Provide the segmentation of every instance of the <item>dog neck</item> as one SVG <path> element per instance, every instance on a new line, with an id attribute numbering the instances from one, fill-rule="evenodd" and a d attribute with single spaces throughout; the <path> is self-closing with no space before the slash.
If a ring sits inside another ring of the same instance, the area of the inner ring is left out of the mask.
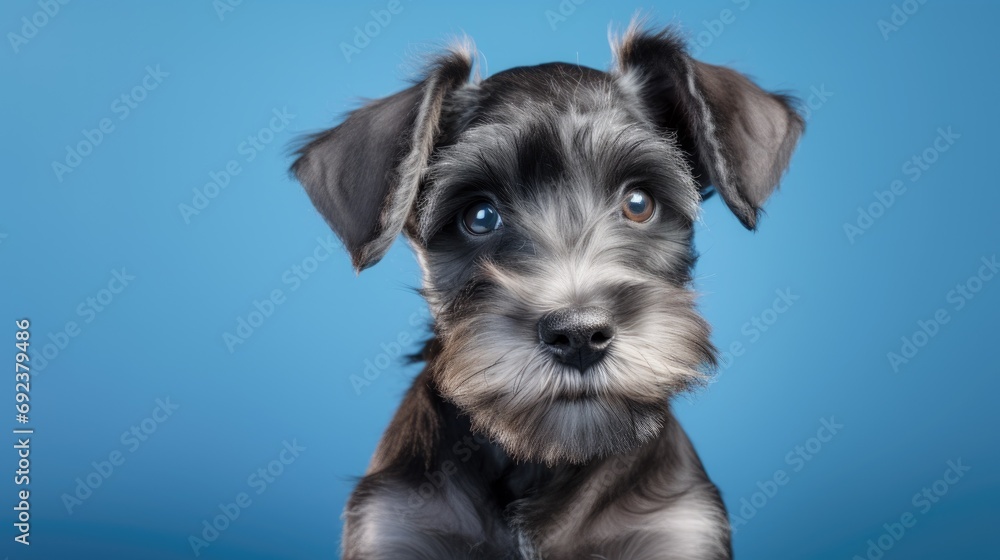
<path id="1" fill-rule="evenodd" d="M 636 512 L 674 512 L 644 530 L 667 530 L 674 545 L 682 539 L 686 546 L 726 550 L 729 542 L 724 507 L 685 433 L 669 411 L 658 433 L 647 442 L 615 455 L 598 457 L 582 464 L 520 461 L 487 436 L 474 430 L 467 414 L 442 396 L 433 382 L 433 347 L 426 368 L 417 376 L 381 440 L 367 472 L 348 504 L 348 536 L 364 541 L 364 519 L 394 519 L 417 532 L 453 531 L 466 535 L 475 542 L 492 542 L 500 550 L 519 549 L 522 558 L 540 558 L 534 551 L 563 551 L 561 558 L 572 558 L 585 537 L 608 543 L 622 537 L 622 527 L 631 523 Z"/>
<path id="2" fill-rule="evenodd" d="M 599 458 L 580 464 L 565 462 L 552 465 L 515 458 L 489 437 L 474 430 L 467 414 L 441 396 L 433 381 L 433 340 L 423 356 L 431 358 L 427 366 L 414 381 L 379 445 L 366 475 L 387 475 L 408 480 L 416 487 L 429 483 L 437 487 L 453 484 L 461 486 L 463 491 L 480 494 L 498 507 L 509 520 L 544 519 L 551 510 L 570 507 L 570 500 L 583 494 L 591 495 L 596 502 L 633 486 L 646 470 L 678 463 L 677 457 L 696 457 L 691 448 L 690 453 L 678 452 L 677 446 L 689 448 L 690 444 L 674 418 L 670 414 L 659 436 L 625 454 Z"/>

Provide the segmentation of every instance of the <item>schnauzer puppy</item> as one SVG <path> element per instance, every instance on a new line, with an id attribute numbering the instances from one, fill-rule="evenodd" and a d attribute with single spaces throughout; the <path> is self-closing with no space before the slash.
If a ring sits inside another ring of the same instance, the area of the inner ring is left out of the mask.
<path id="1" fill-rule="evenodd" d="M 670 409 L 670 398 L 702 381 L 716 361 L 707 323 L 698 315 L 692 290 L 693 230 L 702 199 L 715 191 L 747 229 L 755 229 L 762 205 L 776 187 L 805 124 L 788 97 L 764 91 L 737 71 L 692 60 L 675 31 L 648 31 L 635 25 L 613 42 L 614 64 L 609 72 L 561 62 L 514 68 L 483 79 L 472 75 L 474 52 L 458 47 L 435 59 L 412 87 L 354 110 L 339 126 L 309 138 L 291 168 L 317 208 L 345 245 L 358 272 L 378 262 L 402 231 L 419 259 L 434 330 L 420 357 L 427 364 L 408 391 L 346 507 L 342 554 L 346 560 L 465 559 L 730 559 L 730 531 L 724 503 Z"/>

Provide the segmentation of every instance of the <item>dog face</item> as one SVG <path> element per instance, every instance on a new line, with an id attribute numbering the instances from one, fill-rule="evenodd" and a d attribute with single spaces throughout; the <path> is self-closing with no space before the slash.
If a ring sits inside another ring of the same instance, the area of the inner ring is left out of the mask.
<path id="1" fill-rule="evenodd" d="M 340 126 L 316 136 L 302 149 L 293 169 L 316 205 L 345 244 L 359 270 L 377 262 L 402 230 L 419 257 L 424 275 L 423 292 L 434 314 L 437 351 L 430 366 L 436 388 L 471 418 L 474 428 L 491 436 L 516 458 L 550 463 L 577 462 L 630 449 L 656 435 L 667 413 L 669 397 L 699 381 L 715 360 L 708 327 L 696 311 L 691 290 L 692 234 L 702 197 L 716 190 L 747 228 L 754 229 L 762 203 L 775 188 L 802 128 L 802 120 L 783 96 L 766 93 L 735 71 L 693 61 L 670 32 L 648 33 L 633 27 L 615 47 L 616 65 L 609 73 L 573 65 L 553 64 L 513 69 L 469 83 L 472 55 L 456 50 L 435 61 L 424 79 L 409 89 L 356 110 Z"/>

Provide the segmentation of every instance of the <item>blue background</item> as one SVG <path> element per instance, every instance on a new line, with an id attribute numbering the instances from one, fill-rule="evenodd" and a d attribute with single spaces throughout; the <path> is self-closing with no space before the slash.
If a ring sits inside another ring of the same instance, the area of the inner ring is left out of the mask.
<path id="1" fill-rule="evenodd" d="M 384 96 L 403 88 L 417 55 L 464 31 L 476 41 L 490 71 L 555 60 L 608 67 L 608 22 L 626 23 L 638 7 L 685 26 L 700 59 L 745 71 L 766 88 L 789 90 L 811 103 L 807 132 L 757 234 L 746 233 L 718 199 L 707 201 L 698 237 L 697 287 L 718 346 L 744 345 L 709 388 L 676 402 L 679 414 L 735 516 L 746 501 L 759 504 L 734 536 L 738 558 L 849 558 L 860 555 L 907 511 L 917 520 L 893 545 L 884 558 L 997 558 L 1000 449 L 997 445 L 1000 281 L 971 284 L 981 290 L 959 310 L 947 295 L 1000 249 L 998 224 L 996 26 L 1000 10 L 992 3 L 928 2 L 885 38 L 877 23 L 893 15 L 893 1 L 803 4 L 721 0 L 630 5 L 590 0 L 578 6 L 556 2 L 482 3 L 460 7 L 404 0 L 403 9 L 348 61 L 342 50 L 388 1 L 244 3 L 221 15 L 209 2 L 71 2 L 19 47 L 0 46 L 3 175 L 0 229 L 2 359 L 13 365 L 14 319 L 30 318 L 33 350 L 30 548 L 14 543 L 13 435 L 0 447 L 2 554 L 14 558 L 192 558 L 188 537 L 244 491 L 253 501 L 200 555 L 205 558 L 312 558 L 337 556 L 342 508 L 355 476 L 360 475 L 415 368 L 382 356 L 399 337 L 422 337 L 418 265 L 401 241 L 378 266 L 356 277 L 345 254 L 334 252 L 292 291 L 285 272 L 304 263 L 331 233 L 288 174 L 288 145 L 297 135 L 329 127 L 362 99 Z M 274 290 L 283 289 L 284 302 L 231 353 L 222 337 Z M 887 357 L 942 307 L 950 319 L 896 372 Z M 52 168 L 106 117 L 115 127 L 61 182 Z M 179 407 L 132 453 L 120 438 L 167 397 Z M 233 159 L 241 170 L 200 212 L 185 219 L 179 209 Z M 958 459 L 970 468 L 926 514 L 911 501 Z M 70 512 L 63 498 L 117 450 L 125 461 Z M 295 117 L 250 162 L 239 146 L 284 108 Z M 259 495 L 247 478 L 278 458 L 286 440 L 305 448 Z M 916 181 L 904 166 L 950 127 L 959 136 Z M 844 232 L 896 179 L 907 187 L 859 236 Z M 168 75 L 122 118 L 112 105 L 158 65 Z M 844 426 L 797 471 L 787 454 L 805 446 L 828 418 Z M 0 7 L 0 31 L 19 33 L 40 5 L 20 0 Z M 135 278 L 99 312 L 79 314 L 123 266 Z M 778 289 L 799 297 L 783 314 L 770 312 Z M 770 495 L 755 496 L 780 469 L 789 481 Z M 350 377 L 362 375 L 368 361 L 378 375 L 356 392 Z M 0 393 L 12 429 L 14 379 Z M 758 338 L 743 326 L 756 316 L 773 322 Z M 71 320 L 80 332 L 66 341 L 59 334 Z M 52 343 L 46 365 L 36 353 Z"/>

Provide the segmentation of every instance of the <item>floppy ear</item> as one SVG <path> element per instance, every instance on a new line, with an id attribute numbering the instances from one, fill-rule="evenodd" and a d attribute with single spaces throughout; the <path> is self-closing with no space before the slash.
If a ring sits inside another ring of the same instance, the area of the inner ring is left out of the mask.
<path id="1" fill-rule="evenodd" d="M 696 61 L 688 55 L 683 43 L 674 31 L 668 29 L 658 32 L 643 31 L 633 24 L 618 44 L 614 44 L 617 78 L 624 89 L 637 95 L 645 113 L 662 131 L 675 133 L 679 146 L 689 155 L 691 167 L 700 182 L 704 195 L 711 194 L 710 186 L 719 192 L 728 206 L 748 229 L 755 229 L 762 205 L 777 186 L 804 126 L 804 121 L 794 108 L 791 97 L 764 91 L 745 76 L 731 69 Z"/>
<path id="2" fill-rule="evenodd" d="M 443 105 L 448 94 L 468 81 L 472 66 L 472 54 L 468 51 L 454 50 L 434 61 L 422 80 L 409 88 L 391 96 L 373 101 L 354 111 L 338 127 L 313 135 L 300 150 L 291 170 L 306 189 L 313 203 L 350 252 L 353 264 L 358 272 L 380 261 L 409 218 L 439 129 Z"/>

